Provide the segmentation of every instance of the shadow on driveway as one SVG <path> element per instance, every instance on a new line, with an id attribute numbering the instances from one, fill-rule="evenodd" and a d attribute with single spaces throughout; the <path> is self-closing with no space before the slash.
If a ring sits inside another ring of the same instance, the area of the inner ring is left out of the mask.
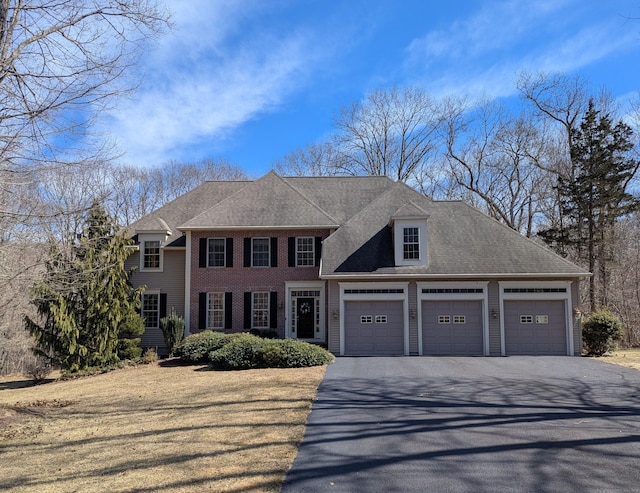
<path id="1" fill-rule="evenodd" d="M 528 491 L 535 492 L 638 491 L 640 483 L 640 372 L 589 359 L 560 357 L 458 358 L 340 358 L 328 368 L 312 410 L 303 442 L 293 466 L 286 478 L 282 492 L 479 492 Z"/>

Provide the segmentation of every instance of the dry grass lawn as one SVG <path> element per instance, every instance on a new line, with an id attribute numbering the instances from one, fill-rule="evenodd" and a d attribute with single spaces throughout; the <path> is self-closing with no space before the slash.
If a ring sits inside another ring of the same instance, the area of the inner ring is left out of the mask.
<path id="1" fill-rule="evenodd" d="M 630 349 L 620 349 L 609 355 L 604 356 L 598 359 L 602 361 L 620 365 L 635 369 L 640 371 L 640 348 L 634 348 Z"/>
<path id="2" fill-rule="evenodd" d="M 303 435 L 307 417 L 325 368 L 251 370 L 236 372 L 215 372 L 187 366 L 163 367 L 153 364 L 70 381 L 58 381 L 34 387 L 21 387 L 21 382 L 5 378 L 0 380 L 0 491 L 13 492 L 244 492 L 279 491 L 286 472 L 292 463 Z"/>

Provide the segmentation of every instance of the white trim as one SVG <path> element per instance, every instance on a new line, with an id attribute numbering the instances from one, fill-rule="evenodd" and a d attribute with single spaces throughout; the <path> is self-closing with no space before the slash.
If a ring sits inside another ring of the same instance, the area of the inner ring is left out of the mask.
<path id="1" fill-rule="evenodd" d="M 501 355 L 506 356 L 505 331 L 504 300 L 563 300 L 565 307 L 565 331 L 567 354 L 569 356 L 573 356 L 574 350 L 573 333 L 574 331 L 572 313 L 573 313 L 572 298 L 571 281 L 532 281 L 528 282 L 510 281 L 499 281 L 499 299 L 501 315 L 500 322 Z M 505 293 L 504 288 L 566 288 L 566 292 L 549 292 L 527 293 Z"/>
<path id="2" fill-rule="evenodd" d="M 340 339 L 339 354 L 344 356 L 345 348 L 345 301 L 355 301 L 359 300 L 366 301 L 370 300 L 403 301 L 403 318 L 404 356 L 410 355 L 409 340 L 409 312 L 408 308 L 409 304 L 409 282 L 383 283 L 377 283 L 355 282 L 353 283 L 338 283 L 340 290 L 340 306 L 339 310 L 340 316 Z M 403 293 L 345 293 L 346 289 L 360 290 L 369 289 L 382 289 L 397 290 L 402 289 Z"/>
<path id="3" fill-rule="evenodd" d="M 139 266 L 140 272 L 146 272 L 150 273 L 155 272 L 163 272 L 164 250 L 163 243 L 166 239 L 166 235 L 158 234 L 152 235 L 146 234 L 144 235 L 139 235 L 138 239 L 140 247 L 139 250 Z M 145 256 L 145 242 L 158 242 L 159 267 L 155 268 L 147 268 L 144 266 Z"/>
<path id="4" fill-rule="evenodd" d="M 320 291 L 319 302 L 320 317 L 319 318 L 319 325 L 320 331 L 315 339 L 301 339 L 307 341 L 322 342 L 326 341 L 326 292 L 326 285 L 325 281 L 287 281 L 285 284 L 285 338 L 292 338 L 290 313 L 291 309 L 291 291 L 308 290 Z"/>
<path id="5" fill-rule="evenodd" d="M 227 268 L 227 237 L 213 236 L 211 237 L 206 237 L 206 253 L 205 268 L 212 269 L 220 269 Z M 210 245 L 209 240 L 222 240 L 223 244 L 223 266 L 215 266 L 209 265 L 210 253 Z"/>
<path id="6" fill-rule="evenodd" d="M 411 220 L 403 219 L 394 221 L 394 257 L 396 266 L 426 266 L 428 262 L 427 239 L 427 219 L 413 219 Z M 418 229 L 419 259 L 404 259 L 404 228 L 414 228 Z"/>
<path id="7" fill-rule="evenodd" d="M 422 301 L 435 300 L 478 300 L 482 301 L 483 345 L 483 356 L 490 356 L 489 329 L 489 312 L 488 289 L 489 281 L 477 281 L 475 282 L 417 282 L 417 298 L 418 326 L 419 354 L 423 355 L 423 324 Z M 422 289 L 483 289 L 483 293 L 422 293 Z"/>
<path id="8" fill-rule="evenodd" d="M 186 235 L 185 269 L 185 282 L 184 305 L 185 334 L 185 338 L 190 334 L 191 294 L 191 256 L 192 252 L 191 237 L 191 232 L 187 230 Z"/>
<path id="9" fill-rule="evenodd" d="M 149 327 L 145 325 L 145 329 L 160 329 L 160 324 L 161 302 L 162 302 L 161 297 L 161 290 L 156 288 L 157 289 L 146 289 L 142 292 L 141 297 L 141 305 L 140 310 L 142 318 L 144 319 L 143 312 L 144 314 L 144 297 L 151 295 L 156 295 L 158 304 L 157 309 L 157 313 L 158 325 L 153 327 Z"/>

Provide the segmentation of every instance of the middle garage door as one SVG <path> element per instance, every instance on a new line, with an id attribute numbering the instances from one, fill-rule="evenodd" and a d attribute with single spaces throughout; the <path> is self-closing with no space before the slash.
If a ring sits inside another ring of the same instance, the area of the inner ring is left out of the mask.
<path id="1" fill-rule="evenodd" d="M 345 355 L 404 355 L 404 326 L 403 301 L 393 301 L 374 300 L 370 301 L 345 301 Z"/>
<path id="2" fill-rule="evenodd" d="M 424 300 L 422 304 L 423 346 L 423 354 L 428 355 L 483 355 L 483 327 L 482 300 Z"/>

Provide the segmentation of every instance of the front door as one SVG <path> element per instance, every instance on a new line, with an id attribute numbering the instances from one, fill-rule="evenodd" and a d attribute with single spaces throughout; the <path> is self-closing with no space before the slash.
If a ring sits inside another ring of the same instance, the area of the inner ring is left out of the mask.
<path id="1" fill-rule="evenodd" d="M 314 331 L 315 321 L 315 299 L 311 297 L 298 297 L 296 300 L 296 316 L 297 338 L 302 339 L 311 339 L 315 337 Z"/>

